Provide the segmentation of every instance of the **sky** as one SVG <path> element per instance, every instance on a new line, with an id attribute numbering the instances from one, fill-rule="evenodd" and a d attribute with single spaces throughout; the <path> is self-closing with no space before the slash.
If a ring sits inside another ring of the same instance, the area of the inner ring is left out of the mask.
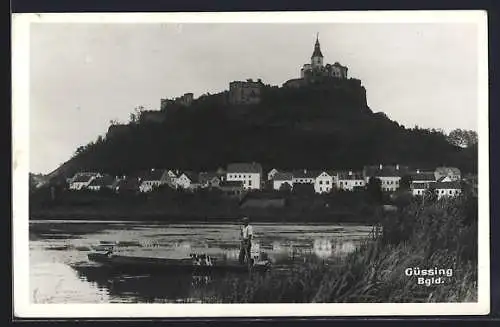
<path id="1" fill-rule="evenodd" d="M 30 35 L 30 171 L 34 173 L 49 173 L 70 158 L 77 148 L 105 135 L 111 120 L 126 123 L 137 105 L 149 109 L 159 109 L 161 98 L 171 98 L 193 91 L 195 98 L 207 92 L 214 93 L 227 90 L 230 81 L 262 78 L 264 83 L 280 86 L 289 79 L 300 77 L 300 69 L 304 63 L 309 63 L 318 32 L 325 64 L 337 62 L 348 67 L 348 76 L 361 80 L 367 91 L 368 106 L 375 112 L 383 111 L 392 119 L 407 127 L 440 128 L 447 132 L 455 128 L 477 130 L 478 102 L 478 36 L 477 25 L 472 23 L 327 23 L 320 24 L 302 23 L 226 23 L 171 24 L 31 23 Z"/>

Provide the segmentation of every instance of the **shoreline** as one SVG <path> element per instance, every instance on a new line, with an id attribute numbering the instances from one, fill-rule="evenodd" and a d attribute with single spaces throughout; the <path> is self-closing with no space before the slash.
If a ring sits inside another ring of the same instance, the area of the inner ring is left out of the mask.
<path id="1" fill-rule="evenodd" d="M 240 212 L 228 213 L 216 215 L 212 213 L 203 214 L 191 212 L 177 213 L 173 213 L 158 211 L 126 212 L 101 210 L 84 210 L 35 210 L 30 212 L 29 221 L 53 220 L 54 221 L 70 220 L 79 221 L 100 221 L 104 222 L 109 221 L 134 222 L 191 223 L 217 223 L 238 222 L 238 217 L 245 215 L 249 216 L 252 222 L 259 223 L 312 224 L 341 223 L 345 224 L 368 225 L 373 225 L 374 221 L 373 217 L 361 217 L 353 213 L 299 213 L 281 212 L 272 213 L 260 212 L 244 213 Z"/>

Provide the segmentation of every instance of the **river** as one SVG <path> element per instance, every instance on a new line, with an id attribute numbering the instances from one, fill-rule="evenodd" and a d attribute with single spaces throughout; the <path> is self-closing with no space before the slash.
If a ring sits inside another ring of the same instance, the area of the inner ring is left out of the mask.
<path id="1" fill-rule="evenodd" d="M 154 303 L 177 302 L 204 302 L 200 295 L 205 288 L 217 289 L 223 278 L 215 276 L 194 276 L 187 274 L 137 275 L 111 274 L 97 264 L 88 261 L 87 256 L 92 246 L 102 241 L 118 242 L 117 252 L 128 255 L 153 257 L 184 258 L 191 253 L 206 253 L 216 257 L 221 256 L 227 258 L 236 259 L 238 255 L 238 224 L 197 223 L 183 224 L 150 223 L 138 222 L 60 221 L 30 221 L 30 282 L 31 302 L 36 303 Z M 368 226 L 355 225 L 259 223 L 254 223 L 255 242 L 252 250 L 254 255 L 264 253 L 276 265 L 284 266 L 298 262 L 309 256 L 317 257 L 323 260 L 336 260 L 355 250 L 361 241 L 367 238 L 372 228 Z M 249 278 L 245 275 L 237 278 Z"/>

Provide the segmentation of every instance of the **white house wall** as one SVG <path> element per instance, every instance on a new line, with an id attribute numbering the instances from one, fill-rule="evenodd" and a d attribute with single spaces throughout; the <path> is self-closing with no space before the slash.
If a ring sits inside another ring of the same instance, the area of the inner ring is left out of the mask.
<path id="1" fill-rule="evenodd" d="M 338 189 L 351 191 L 355 188 L 353 187 L 363 187 L 366 185 L 364 180 L 338 180 L 336 183 L 336 185 Z"/>
<path id="2" fill-rule="evenodd" d="M 444 197 L 455 197 L 461 194 L 461 190 L 459 189 L 436 189 L 436 193 L 438 197 L 438 199 L 440 199 Z"/>
<path id="3" fill-rule="evenodd" d="M 330 175 L 323 173 L 317 177 L 315 181 L 314 188 L 316 193 L 327 193 L 331 192 L 333 185 L 333 179 Z"/>
<path id="4" fill-rule="evenodd" d="M 381 181 L 381 187 L 383 191 L 396 191 L 399 187 L 401 177 L 397 176 L 392 177 L 388 177 L 384 176 L 386 177 L 379 177 L 379 178 Z"/>
<path id="5" fill-rule="evenodd" d="M 260 189 L 261 174 L 257 173 L 228 173 L 227 176 L 227 181 L 239 181 L 243 182 L 243 187 L 246 189 Z"/>

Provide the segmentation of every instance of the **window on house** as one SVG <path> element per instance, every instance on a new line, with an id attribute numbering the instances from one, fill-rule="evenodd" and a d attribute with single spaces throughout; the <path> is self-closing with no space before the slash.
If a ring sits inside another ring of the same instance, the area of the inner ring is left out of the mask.
<path id="1" fill-rule="evenodd" d="M 319 184 L 322 185 L 323 183 L 322 179 L 321 181 L 320 179 Z"/>
<path id="2" fill-rule="evenodd" d="M 452 195 L 453 193 L 453 191 L 451 189 L 449 192 L 449 195 Z"/>
<path id="3" fill-rule="evenodd" d="M 252 181 L 250 179 L 248 182 L 249 186 L 252 186 Z"/>
<path id="4" fill-rule="evenodd" d="M 325 184 L 328 185 L 329 185 L 329 181 L 325 181 Z"/>

